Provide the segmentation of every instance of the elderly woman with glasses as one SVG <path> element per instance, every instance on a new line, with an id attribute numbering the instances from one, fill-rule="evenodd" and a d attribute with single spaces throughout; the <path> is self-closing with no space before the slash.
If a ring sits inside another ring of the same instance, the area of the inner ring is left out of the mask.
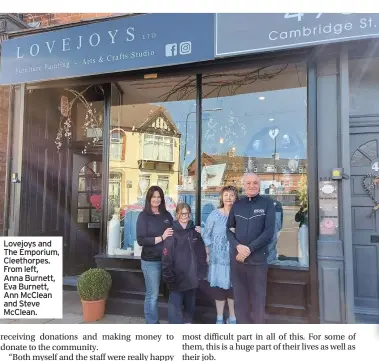
<path id="1" fill-rule="evenodd" d="M 216 304 L 217 316 L 216 324 L 224 324 L 224 319 L 223 315 L 226 301 L 228 302 L 229 316 L 226 322 L 230 324 L 236 324 L 236 319 L 234 309 L 234 300 L 230 272 L 230 262 L 229 243 L 226 232 L 226 223 L 233 204 L 238 198 L 238 192 L 236 188 L 232 186 L 225 186 L 220 193 L 220 203 L 219 208 L 212 211 L 207 219 L 203 236 L 204 241 L 208 257 L 209 266 L 208 277 L 208 281 L 210 285 L 210 291 Z"/>
<path id="2" fill-rule="evenodd" d="M 197 231 L 191 218 L 191 209 L 189 205 L 185 203 L 179 203 L 176 209 L 176 216 L 177 220 L 173 222 L 173 235 L 167 238 L 165 242 L 162 257 L 162 278 L 167 285 L 170 291 L 169 296 L 168 310 L 169 324 L 175 324 L 192 323 L 195 310 L 196 290 L 200 281 L 206 277 L 207 271 L 206 253 L 204 244 L 200 233 Z"/>

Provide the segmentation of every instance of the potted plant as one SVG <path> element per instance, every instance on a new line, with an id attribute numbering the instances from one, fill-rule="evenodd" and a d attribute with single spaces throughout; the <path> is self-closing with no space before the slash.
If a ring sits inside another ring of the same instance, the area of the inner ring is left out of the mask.
<path id="1" fill-rule="evenodd" d="M 78 278 L 77 289 L 81 300 L 83 312 L 83 318 L 84 322 L 93 322 L 103 318 L 105 310 L 105 303 L 109 293 L 112 283 L 111 275 L 103 269 L 99 268 L 94 268 L 86 271 Z"/>

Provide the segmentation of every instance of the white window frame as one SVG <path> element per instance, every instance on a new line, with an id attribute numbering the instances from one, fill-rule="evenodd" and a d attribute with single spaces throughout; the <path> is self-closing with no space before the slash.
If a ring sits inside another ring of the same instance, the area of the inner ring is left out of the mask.
<path id="1" fill-rule="evenodd" d="M 143 133 L 141 148 L 142 160 L 155 161 L 174 162 L 174 137 L 170 136 L 158 135 L 160 134 L 145 133 L 144 135 Z M 156 152 L 157 156 L 157 158 L 156 159 L 147 157 L 144 151 L 145 147 L 145 143 L 146 137 L 154 137 L 153 146 L 157 145 L 158 140 L 157 142 L 156 138 L 163 138 L 163 140 L 169 140 L 171 147 L 171 158 L 170 160 L 160 159 L 159 156 L 159 152 Z"/>
<path id="2" fill-rule="evenodd" d="M 138 198 L 143 198 L 146 194 L 146 193 L 151 185 L 151 174 L 147 174 L 143 173 L 144 174 L 140 174 L 138 178 Z M 144 179 L 148 181 L 148 185 L 147 186 L 144 194 L 142 194 L 140 187 L 141 178 L 142 179 Z"/>
<path id="3" fill-rule="evenodd" d="M 161 187 L 165 193 L 166 191 L 167 195 L 169 193 L 170 181 L 170 177 L 166 175 L 158 175 L 157 180 L 157 185 Z M 167 188 L 165 191 L 163 188 L 159 183 L 165 181 L 163 182 L 167 182 Z"/>
<path id="4" fill-rule="evenodd" d="M 121 208 L 122 204 L 122 173 L 118 171 L 111 171 L 109 179 L 109 186 L 110 188 L 111 184 L 114 184 L 118 187 L 119 191 L 119 195 L 118 193 L 119 199 L 120 204 L 119 205 Z M 112 209 L 112 213 L 113 215 L 113 211 Z"/>
<path id="5" fill-rule="evenodd" d="M 124 154 L 123 153 L 124 147 L 125 135 L 122 130 L 118 129 L 111 132 L 110 141 L 109 152 L 110 150 L 110 160 L 113 161 L 122 161 L 123 159 Z M 119 153 L 120 157 L 117 158 L 112 156 L 112 145 L 117 145 L 120 149 L 119 148 Z M 119 133 L 120 137 L 120 139 L 112 136 L 115 133 Z"/>

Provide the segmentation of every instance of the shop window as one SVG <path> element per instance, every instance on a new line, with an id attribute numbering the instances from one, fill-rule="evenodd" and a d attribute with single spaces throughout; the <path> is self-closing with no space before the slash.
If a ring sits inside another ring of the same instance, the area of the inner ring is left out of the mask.
<path id="1" fill-rule="evenodd" d="M 116 161 L 120 161 L 125 160 L 125 146 L 126 138 L 123 132 L 123 131 L 115 129 L 117 130 L 111 130 L 110 145 L 110 160 Z"/>
<path id="2" fill-rule="evenodd" d="M 205 227 L 209 214 L 219 205 L 219 195 L 223 185 L 235 185 L 243 197 L 244 193 L 242 178 L 245 172 L 254 172 L 259 176 L 261 183 L 261 196 L 272 198 L 276 205 L 276 223 L 275 234 L 270 244 L 269 263 L 279 266 L 299 266 L 308 267 L 308 236 L 306 212 L 299 217 L 299 209 L 307 207 L 307 90 L 306 65 L 301 63 L 290 63 L 274 66 L 253 67 L 225 72 L 214 72 L 203 74 L 203 109 L 223 109 L 218 112 L 208 112 L 204 110 L 202 122 L 202 158 L 203 170 L 201 176 L 201 223 Z M 304 221 L 300 231 L 300 218 Z M 237 170 L 230 164 L 238 164 Z"/>
<path id="3" fill-rule="evenodd" d="M 116 92 L 111 108 L 111 131 L 121 130 L 127 141 L 122 142 L 119 134 L 115 133 L 111 142 L 109 178 L 109 197 L 117 193 L 120 200 L 123 226 L 122 245 L 123 249 L 133 248 L 136 237 L 136 223 L 139 213 L 144 209 L 146 193 L 150 186 L 157 185 L 161 187 L 164 193 L 167 208 L 174 217 L 176 205 L 180 202 L 187 202 L 191 206 L 194 220 L 195 220 L 196 168 L 196 77 L 191 76 L 183 77 L 159 77 L 155 79 L 141 79 L 130 81 L 118 82 L 117 87 L 112 87 L 112 94 Z M 113 183 L 111 175 L 118 172 L 123 173 L 123 178 L 120 183 Z M 121 143 L 125 147 L 124 162 L 113 162 L 112 159 L 120 159 Z M 123 94 L 120 98 L 117 93 Z"/>

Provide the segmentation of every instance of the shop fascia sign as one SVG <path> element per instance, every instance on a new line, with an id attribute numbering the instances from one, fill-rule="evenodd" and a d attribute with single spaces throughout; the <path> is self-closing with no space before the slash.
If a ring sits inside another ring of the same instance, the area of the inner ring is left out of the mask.
<path id="1" fill-rule="evenodd" d="M 49 54 L 59 56 L 66 52 L 79 51 L 83 48 L 83 44 L 86 43 L 93 48 L 100 46 L 102 42 L 109 44 L 116 44 L 122 42 L 122 41 L 127 43 L 135 40 L 135 27 L 129 27 L 120 31 L 120 29 L 110 30 L 103 34 L 101 34 L 94 32 L 88 35 L 78 35 L 73 38 L 69 37 L 61 38 L 62 39 L 57 38 L 49 41 L 34 43 L 25 47 L 19 46 L 16 47 L 17 50 L 16 59 L 23 59 L 27 56 L 35 57 L 40 54 L 41 49 L 45 48 Z M 157 35 L 153 33 L 151 34 L 145 34 L 146 38 L 154 39 Z"/>
<path id="2" fill-rule="evenodd" d="M 221 13 L 216 15 L 216 46 L 215 57 L 222 57 L 253 53 L 262 53 L 276 50 L 298 48 L 315 45 L 378 37 L 379 33 L 379 14 L 333 13 L 306 13 L 228 14 Z"/>
<path id="3" fill-rule="evenodd" d="M 214 14 L 147 14 L 120 18 L 52 31 L 47 31 L 31 35 L 22 36 L 5 41 L 2 48 L 0 76 L 0 84 L 14 84 L 77 77 L 166 66 L 203 61 L 214 59 Z"/>

